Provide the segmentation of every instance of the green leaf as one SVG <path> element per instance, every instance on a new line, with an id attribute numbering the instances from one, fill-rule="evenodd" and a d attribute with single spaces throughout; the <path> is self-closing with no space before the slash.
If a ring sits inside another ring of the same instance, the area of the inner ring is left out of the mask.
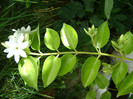
<path id="1" fill-rule="evenodd" d="M 42 72 L 42 78 L 44 86 L 44 89 L 46 87 L 53 82 L 57 75 L 61 65 L 61 59 L 57 57 L 53 56 L 49 56 L 49 58 L 48 56 L 44 62 Z"/>
<path id="2" fill-rule="evenodd" d="M 38 90 L 37 85 L 38 74 L 40 73 L 38 73 L 39 69 L 39 65 L 38 67 L 36 60 L 31 56 L 26 57 L 28 58 L 22 58 L 20 61 L 18 67 L 19 65 L 19 72 L 22 78 L 25 82 L 27 84 L 31 87 L 36 88 L 34 89 Z"/>
<path id="3" fill-rule="evenodd" d="M 133 45 L 132 47 L 133 41 L 133 36 L 131 32 L 128 32 L 124 35 L 123 40 L 124 42 L 125 40 L 125 43 L 122 49 L 122 52 L 125 54 L 130 54 L 133 50 Z"/>
<path id="4" fill-rule="evenodd" d="M 105 3 L 104 12 L 108 20 L 110 18 L 110 14 L 113 7 L 114 1 L 112 0 L 105 0 Z"/>
<path id="5" fill-rule="evenodd" d="M 96 77 L 98 73 L 99 67 L 100 69 L 100 64 L 101 64 L 100 60 L 99 60 L 95 57 L 89 57 L 85 62 L 83 65 L 81 73 L 82 82 L 84 86 L 85 87 L 86 87 L 92 83 Z"/>
<path id="6" fill-rule="evenodd" d="M 121 62 L 120 63 L 119 62 L 113 70 L 112 77 L 113 81 L 116 85 L 120 83 L 124 78 L 127 72 L 127 65 L 125 63 Z"/>
<path id="7" fill-rule="evenodd" d="M 39 28 L 39 24 L 38 27 L 37 27 L 35 32 L 33 32 L 32 37 L 31 48 L 34 50 L 40 50 L 40 39 Z"/>
<path id="8" fill-rule="evenodd" d="M 60 43 L 60 39 L 58 34 L 55 30 L 48 28 L 46 28 L 46 32 L 44 38 L 44 42 L 47 47 L 51 50 L 58 50 Z"/>
<path id="9" fill-rule="evenodd" d="M 76 62 L 76 56 L 75 56 L 71 54 L 65 54 L 67 55 L 63 55 L 61 58 L 61 67 L 58 74 L 60 76 L 62 76 L 68 73 L 69 71 L 70 73 L 70 71 L 74 66 Z"/>
<path id="10" fill-rule="evenodd" d="M 87 94 L 85 99 L 95 99 L 96 95 L 96 92 L 94 91 L 89 91 Z"/>
<path id="11" fill-rule="evenodd" d="M 61 39 L 65 47 L 67 47 L 69 49 L 75 49 L 77 45 L 78 41 L 78 37 L 76 32 L 74 28 L 71 26 L 64 23 L 60 33 L 61 35 Z"/>
<path id="12" fill-rule="evenodd" d="M 107 21 L 105 22 L 101 25 L 99 26 L 98 30 L 97 35 L 94 36 L 94 41 L 98 49 L 99 48 L 103 48 L 101 47 L 105 46 L 109 39 L 110 35 L 110 33 Z"/>
<path id="13" fill-rule="evenodd" d="M 111 93 L 107 91 L 105 92 L 101 95 L 100 99 L 111 99 Z"/>
<path id="14" fill-rule="evenodd" d="M 133 72 L 132 72 L 129 74 L 128 75 L 124 80 L 118 89 L 118 92 L 117 97 L 122 96 L 120 95 L 125 95 L 130 93 L 133 92 Z"/>
<path id="15" fill-rule="evenodd" d="M 95 80 L 97 85 L 98 85 L 99 88 L 104 89 L 107 85 L 108 87 L 109 83 L 108 79 L 104 76 L 101 74 L 99 72 Z"/>

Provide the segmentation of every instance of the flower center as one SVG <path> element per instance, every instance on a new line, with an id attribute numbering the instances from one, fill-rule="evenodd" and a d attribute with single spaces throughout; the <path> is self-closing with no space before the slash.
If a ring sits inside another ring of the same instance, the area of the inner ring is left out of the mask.
<path id="1" fill-rule="evenodd" d="M 16 49 L 19 49 L 17 46 Z"/>

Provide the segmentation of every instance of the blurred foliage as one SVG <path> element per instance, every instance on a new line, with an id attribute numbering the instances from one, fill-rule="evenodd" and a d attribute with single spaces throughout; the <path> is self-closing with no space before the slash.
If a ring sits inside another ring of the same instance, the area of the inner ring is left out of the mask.
<path id="1" fill-rule="evenodd" d="M 87 41 L 88 39 L 85 35 L 84 31 L 82 31 L 82 29 L 92 25 L 98 26 L 97 27 L 106 20 L 106 18 L 104 12 L 104 0 L 71 0 L 70 2 L 65 5 L 64 5 L 59 9 L 57 11 L 59 17 L 60 18 L 53 23 L 55 23 L 54 27 L 56 28 L 54 29 L 60 29 L 62 23 L 66 22 L 66 23 L 70 24 L 77 29 L 78 32 L 80 36 L 79 37 L 85 38 L 80 41 L 84 40 L 83 42 Z M 111 15 L 109 21 L 110 28 L 112 33 L 111 36 L 114 36 L 114 33 L 119 35 L 124 33 L 127 31 L 131 30 L 133 26 L 133 18 L 132 20 L 133 14 L 133 1 L 129 0 L 114 0 L 114 4 Z M 58 22 L 58 26 L 57 24 Z"/>

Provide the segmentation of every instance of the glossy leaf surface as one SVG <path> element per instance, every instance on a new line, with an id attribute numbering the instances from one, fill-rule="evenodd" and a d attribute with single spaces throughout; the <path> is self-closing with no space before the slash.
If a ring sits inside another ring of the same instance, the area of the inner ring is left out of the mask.
<path id="1" fill-rule="evenodd" d="M 107 21 L 105 22 L 101 25 L 98 27 L 98 31 L 96 35 L 94 37 L 94 41 L 97 48 L 101 48 L 105 46 L 109 39 L 110 35 L 110 33 Z"/>
<path id="2" fill-rule="evenodd" d="M 122 49 L 122 52 L 126 54 L 130 54 L 133 50 L 133 36 L 131 32 L 128 32 L 124 35 L 123 40 L 124 42 L 125 40 L 125 43 Z"/>
<path id="3" fill-rule="evenodd" d="M 39 28 L 39 24 L 38 26 L 31 36 L 32 36 L 31 48 L 35 50 L 40 50 L 40 37 Z"/>
<path id="4" fill-rule="evenodd" d="M 44 89 L 46 87 L 53 82 L 57 75 L 61 65 L 61 59 L 57 57 L 53 56 L 49 56 L 49 58 L 48 56 L 44 62 L 42 72 L 42 78 L 44 86 Z"/>
<path id="5" fill-rule="evenodd" d="M 99 60 L 95 57 L 89 57 L 85 62 L 83 65 L 81 73 L 82 82 L 84 87 L 86 87 L 92 83 L 96 77 L 98 73 L 99 67 L 100 69 L 100 64 L 101 64 L 100 60 Z"/>
<path id="6" fill-rule="evenodd" d="M 112 77 L 113 81 L 116 85 L 120 83 L 124 78 L 127 72 L 127 65 L 125 63 L 121 62 L 120 63 L 119 62 L 117 66 L 116 64 L 116 66 L 113 70 Z"/>
<path id="7" fill-rule="evenodd" d="M 67 55 L 63 55 L 61 58 L 61 67 L 58 74 L 60 76 L 62 76 L 69 72 L 74 66 L 76 62 L 76 56 L 75 56 L 71 54 L 65 54 Z"/>
<path id="8" fill-rule="evenodd" d="M 60 39 L 58 34 L 55 30 L 48 28 L 46 28 L 46 32 L 44 38 L 44 42 L 47 47 L 51 50 L 58 50 L 60 43 Z"/>
<path id="9" fill-rule="evenodd" d="M 37 90 L 38 90 L 37 86 L 37 82 L 38 76 L 39 66 L 38 66 L 36 61 L 33 57 L 29 56 L 29 57 L 21 59 L 19 63 L 19 72 L 22 78 L 25 82 L 25 83 L 34 88 Z"/>
<path id="10" fill-rule="evenodd" d="M 122 96 L 120 95 L 125 95 L 130 93 L 133 92 L 133 72 L 129 74 L 128 75 L 124 80 L 121 85 L 118 89 L 118 92 L 117 97 Z"/>
<path id="11" fill-rule="evenodd" d="M 77 45 L 78 41 L 78 38 L 77 33 L 73 27 L 64 23 L 60 33 L 61 35 L 61 39 L 65 47 L 67 47 L 69 49 L 75 49 Z"/>

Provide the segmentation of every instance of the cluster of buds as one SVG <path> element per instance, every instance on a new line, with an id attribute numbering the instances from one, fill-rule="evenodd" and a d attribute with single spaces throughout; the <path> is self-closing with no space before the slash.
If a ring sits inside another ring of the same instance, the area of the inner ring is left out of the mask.
<path id="1" fill-rule="evenodd" d="M 118 40 L 116 41 L 118 42 L 112 41 L 111 41 L 113 46 L 117 52 L 118 51 L 119 51 L 123 48 L 127 41 L 127 40 L 128 39 L 124 40 L 123 36 L 124 38 L 123 33 Z"/>
<path id="2" fill-rule="evenodd" d="M 112 74 L 113 70 L 112 65 L 111 64 L 103 63 L 102 62 L 103 68 L 103 70 L 102 70 L 106 76 L 107 75 Z"/>
<path id="3" fill-rule="evenodd" d="M 112 45 L 116 51 L 121 52 L 124 54 L 130 54 L 133 50 L 132 46 L 129 45 L 133 43 L 133 36 L 131 32 L 127 32 L 124 36 L 123 33 L 115 43 L 115 41 L 111 41 L 112 43 Z"/>
<path id="4" fill-rule="evenodd" d="M 83 30 L 87 33 L 86 34 L 93 38 L 97 33 L 97 27 L 96 29 L 94 25 L 92 25 L 91 29 L 89 26 L 88 31 L 85 29 Z"/>

